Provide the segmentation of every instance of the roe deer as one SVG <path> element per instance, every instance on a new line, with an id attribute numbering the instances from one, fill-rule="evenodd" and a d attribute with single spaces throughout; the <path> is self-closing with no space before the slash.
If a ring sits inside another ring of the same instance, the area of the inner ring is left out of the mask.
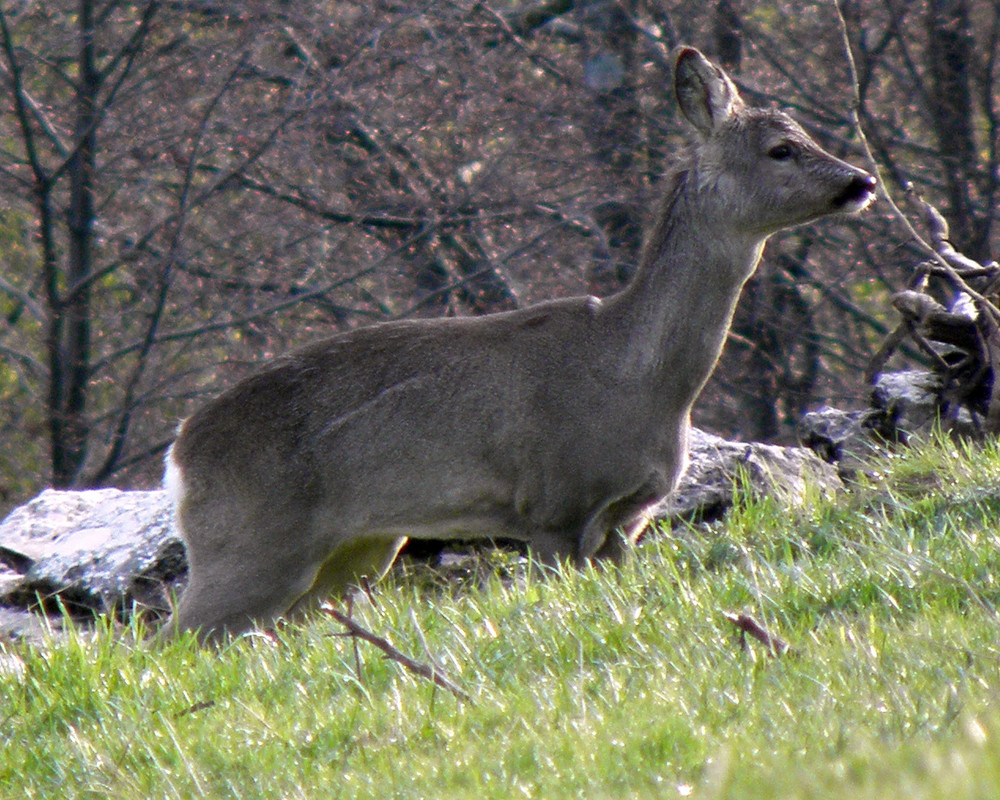
<path id="1" fill-rule="evenodd" d="M 675 55 L 675 88 L 680 110 L 699 135 L 696 146 L 665 182 L 667 188 L 632 282 L 609 298 L 577 297 L 480 317 L 389 322 L 332 336 L 279 357 L 186 419 L 167 458 L 166 478 L 189 559 L 190 580 L 167 631 L 193 629 L 206 641 L 301 611 L 367 577 L 377 579 L 388 569 L 406 538 L 501 537 L 522 540 L 544 563 L 620 556 L 642 531 L 646 509 L 670 493 L 685 462 L 690 409 L 720 353 L 741 288 L 755 268 L 769 234 L 833 213 L 861 211 L 874 198 L 875 178 L 825 152 L 784 112 L 745 106 L 729 76 L 693 48 L 683 47 Z"/>

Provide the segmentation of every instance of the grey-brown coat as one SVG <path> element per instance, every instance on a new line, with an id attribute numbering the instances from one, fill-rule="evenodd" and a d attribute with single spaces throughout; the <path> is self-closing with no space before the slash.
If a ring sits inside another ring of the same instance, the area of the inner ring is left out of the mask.
<path id="1" fill-rule="evenodd" d="M 171 629 L 199 629 L 203 638 L 236 632 L 303 610 L 365 577 L 377 578 L 390 566 L 405 538 L 504 537 L 523 540 L 542 561 L 618 557 L 644 526 L 646 509 L 671 491 L 684 464 L 690 408 L 718 359 L 742 285 L 756 268 L 766 237 L 778 230 L 834 213 L 858 211 L 872 200 L 875 181 L 869 174 L 825 153 L 786 113 L 746 107 L 728 76 L 691 47 L 676 54 L 675 85 L 680 108 L 698 135 L 698 143 L 672 173 L 633 281 L 606 301 L 583 296 L 482 317 L 393 322 L 341 334 L 276 359 L 196 412 L 184 423 L 167 460 L 167 484 L 174 497 L 192 572 Z"/>

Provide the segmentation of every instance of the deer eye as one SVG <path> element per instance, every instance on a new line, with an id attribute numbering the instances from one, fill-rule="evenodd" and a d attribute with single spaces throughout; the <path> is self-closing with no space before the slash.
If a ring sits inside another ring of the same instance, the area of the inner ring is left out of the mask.
<path id="1" fill-rule="evenodd" d="M 781 143 L 771 148 L 768 153 L 769 157 L 776 160 L 786 160 L 790 158 L 794 155 L 794 149 L 789 143 Z"/>

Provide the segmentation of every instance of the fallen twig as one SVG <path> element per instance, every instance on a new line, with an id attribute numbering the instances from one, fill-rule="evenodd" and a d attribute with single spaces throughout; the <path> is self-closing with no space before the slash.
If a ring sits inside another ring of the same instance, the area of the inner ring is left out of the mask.
<path id="1" fill-rule="evenodd" d="M 741 635 L 741 644 L 746 648 L 745 637 L 748 634 L 766 646 L 772 656 L 782 655 L 788 651 L 790 647 L 788 643 L 776 635 L 771 633 L 752 617 L 746 614 L 737 614 L 723 611 L 723 616 L 737 627 Z"/>
<path id="2" fill-rule="evenodd" d="M 196 703 L 175 713 L 173 718 L 178 719 L 187 715 L 196 713 L 213 707 L 217 704 L 213 699 Z"/>
<path id="3" fill-rule="evenodd" d="M 322 610 L 346 627 L 352 636 L 367 641 L 383 651 L 387 657 L 401 664 L 411 672 L 431 680 L 437 685 L 449 691 L 459 698 L 465 700 L 471 699 L 467 693 L 447 678 L 441 670 L 433 665 L 416 661 L 400 651 L 384 638 L 377 635 L 360 625 L 350 616 L 328 604 L 323 604 Z"/>

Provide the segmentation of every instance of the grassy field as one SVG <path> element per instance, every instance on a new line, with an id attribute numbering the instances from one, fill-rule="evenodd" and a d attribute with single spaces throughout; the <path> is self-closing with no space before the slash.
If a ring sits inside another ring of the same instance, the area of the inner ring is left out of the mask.
<path id="1" fill-rule="evenodd" d="M 469 696 L 463 700 L 404 669 L 371 645 L 337 635 L 344 628 L 328 616 L 280 632 L 276 639 L 247 637 L 220 651 L 200 650 L 188 638 L 159 649 L 135 643 L 135 631 L 104 630 L 39 647 L 0 648 L 0 796 L 14 798 L 760 798 L 1000 798 L 1000 448 L 968 449 L 940 444 L 904 453 L 874 467 L 870 480 L 832 502 L 818 498 L 799 510 L 748 501 L 722 523 L 649 537 L 623 569 L 571 570 L 543 580 L 513 554 L 491 554 L 447 581 L 423 567 L 403 567 L 375 589 L 376 604 L 355 608 L 356 620 L 420 661 L 435 661 Z M 725 613 L 747 613 L 791 645 L 775 658 L 755 639 L 742 640 Z"/>

